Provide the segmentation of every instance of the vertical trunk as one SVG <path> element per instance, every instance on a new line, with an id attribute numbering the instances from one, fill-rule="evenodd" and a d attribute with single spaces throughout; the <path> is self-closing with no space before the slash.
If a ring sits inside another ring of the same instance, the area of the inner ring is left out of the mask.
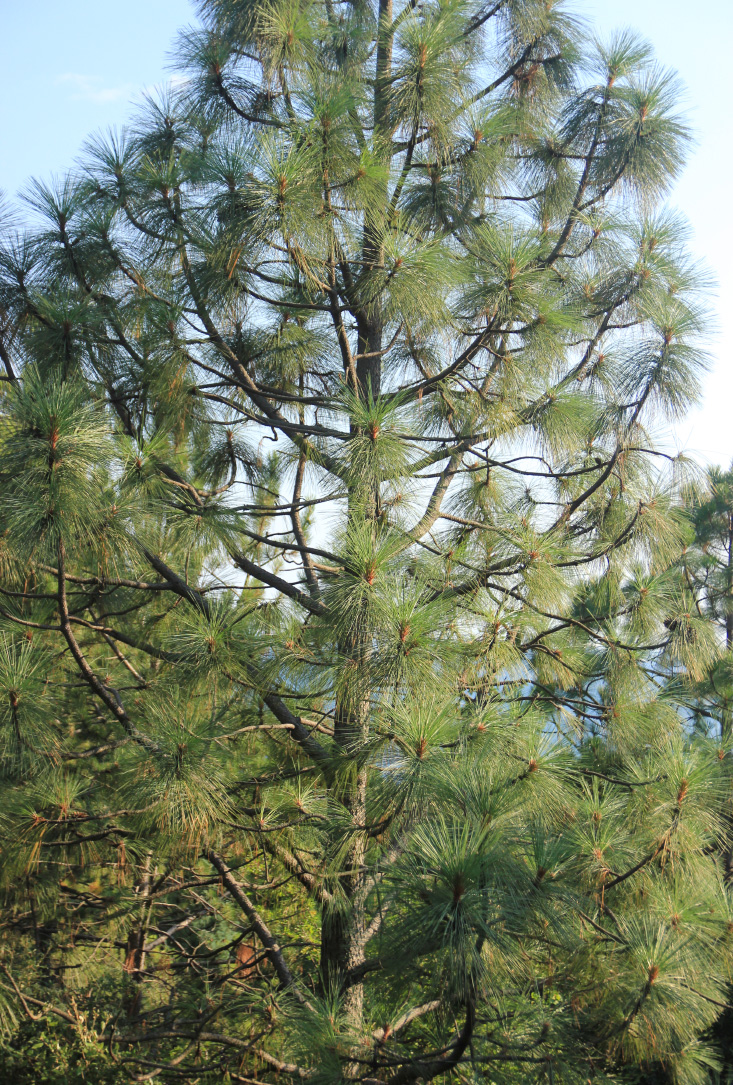
<path id="1" fill-rule="evenodd" d="M 142 1002 L 142 982 L 145 963 L 145 943 L 150 917 L 151 906 L 147 902 L 150 893 L 151 883 L 150 865 L 152 856 L 147 854 L 139 887 L 139 891 L 143 902 L 139 923 L 131 929 L 128 933 L 123 971 L 132 979 L 136 986 L 126 1000 L 126 1011 L 129 1018 L 140 1013 Z"/>
<path id="2" fill-rule="evenodd" d="M 341 984 L 348 973 L 363 963 L 365 958 L 364 865 L 366 841 L 363 833 L 356 828 L 366 823 L 367 778 L 365 770 L 355 767 L 353 774 L 338 787 L 340 801 L 348 807 L 355 830 L 341 881 L 344 905 L 324 914 L 321 938 L 321 971 L 324 982 Z M 342 657 L 352 661 L 354 675 L 350 689 L 336 707 L 335 740 L 346 753 L 353 744 L 363 741 L 368 732 L 370 703 L 367 674 L 372 647 L 370 630 L 365 624 L 349 642 L 340 645 Z M 392 132 L 388 94 L 392 60 L 392 0 L 380 0 L 373 117 L 375 153 L 389 166 Z M 358 318 L 358 349 L 356 366 L 358 394 L 366 400 L 370 393 L 376 400 L 381 390 L 381 355 L 383 336 L 381 298 L 375 297 Z M 362 248 L 365 267 L 376 271 L 384 265 L 384 238 L 389 200 L 388 184 L 385 179 L 380 211 L 365 221 Z M 361 983 L 353 983 L 345 991 L 343 1005 L 352 1026 L 359 1029 L 363 1015 L 363 988 Z M 360 515 L 375 519 L 379 510 L 379 495 L 374 493 L 374 499 L 365 503 L 361 494 L 350 502 L 349 515 Z"/>
<path id="3" fill-rule="evenodd" d="M 321 968 L 324 981 L 340 986 L 349 972 L 363 963 L 365 943 L 364 880 L 365 836 L 359 827 L 366 823 L 366 805 L 367 779 L 365 770 L 353 764 L 353 773 L 347 771 L 346 778 L 334 786 L 337 797 L 349 810 L 354 830 L 340 884 L 343 900 L 324 915 L 321 934 Z M 369 646 L 366 641 L 368 630 L 341 647 L 342 655 L 352 658 L 354 674 L 351 687 L 337 706 L 334 733 L 335 740 L 348 758 L 349 751 L 364 741 L 368 731 L 370 703 L 368 693 L 361 685 L 360 679 L 368 666 Z M 343 1006 L 352 1025 L 357 1028 L 361 1023 L 363 1008 L 363 988 L 361 984 L 352 984 L 345 990 Z"/>
<path id="4" fill-rule="evenodd" d="M 348 850 L 347 865 L 348 873 L 341 878 L 341 888 L 345 899 L 341 906 L 335 906 L 324 915 L 321 930 L 321 969 L 324 981 L 339 988 L 348 974 L 364 962 L 365 936 L 365 918 L 363 897 L 365 844 L 362 832 L 357 832 Z M 352 1027 L 359 1029 L 363 1013 L 363 987 L 360 982 L 349 985 L 344 993 L 342 1005 Z M 360 771 L 350 789 L 348 804 L 354 823 L 364 824 L 366 792 L 366 775 Z"/>

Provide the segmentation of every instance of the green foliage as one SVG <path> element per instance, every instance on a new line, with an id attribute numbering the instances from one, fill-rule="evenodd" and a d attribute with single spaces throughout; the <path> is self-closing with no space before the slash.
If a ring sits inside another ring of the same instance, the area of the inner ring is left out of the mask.
<path id="1" fill-rule="evenodd" d="M 23 1023 L 13 1041 L 3 1052 L 3 1070 L 8 1079 L 19 1085 L 35 1085 L 39 1082 L 49 1085 L 88 1085 L 93 1082 L 97 1085 L 126 1085 L 130 1078 L 99 1046 L 81 1033 L 71 1033 L 57 1020 L 51 1018 L 41 1023 L 29 1021 Z"/>
<path id="2" fill-rule="evenodd" d="M 705 363 L 707 281 L 686 252 L 685 227 L 662 203 L 690 144 L 675 78 L 630 31 L 596 43 L 562 0 L 429 0 L 421 4 L 363 0 L 201 0 L 201 24 L 179 36 L 180 81 L 144 106 L 125 134 L 93 139 L 73 177 L 27 190 L 28 221 L 4 211 L 0 266 L 0 768 L 1 862 L 0 1016 L 3 1065 L 13 1082 L 383 1082 L 711 1085 L 728 1081 L 732 931 L 733 482 L 666 454 L 659 435 L 696 400 Z"/>

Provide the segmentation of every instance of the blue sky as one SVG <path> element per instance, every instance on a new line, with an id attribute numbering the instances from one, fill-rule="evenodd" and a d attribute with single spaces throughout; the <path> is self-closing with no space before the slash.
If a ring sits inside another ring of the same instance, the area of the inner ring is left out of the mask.
<path id="1" fill-rule="evenodd" d="M 69 168 L 86 137 L 97 129 L 123 124 L 130 114 L 130 102 L 166 78 L 166 59 L 177 28 L 194 20 L 193 4 L 185 0 L 126 0 L 118 5 L 107 0 L 0 0 L 0 188 L 13 195 L 31 175 L 46 179 Z M 692 224 L 692 253 L 711 271 L 718 285 L 715 303 L 719 333 L 712 343 L 712 368 L 706 379 L 702 405 L 669 434 L 669 442 L 710 462 L 728 464 L 733 457 L 733 340 L 727 331 L 727 320 L 733 313 L 733 270 L 729 256 L 733 247 L 733 212 L 728 202 L 733 176 L 733 128 L 729 74 L 733 35 L 733 3 L 729 0 L 662 0 L 575 0 L 573 7 L 591 21 L 603 37 L 616 27 L 633 26 L 653 43 L 661 63 L 676 68 L 687 88 L 685 107 L 698 138 L 689 165 L 670 198 Z"/>
<path id="2" fill-rule="evenodd" d="M 165 65 L 177 28 L 194 20 L 194 7 L 185 0 L 124 0 L 118 4 L 107 0 L 0 0 L 0 187 L 13 194 L 30 175 L 46 178 L 69 167 L 89 133 L 112 124 L 122 124 L 130 114 L 130 100 L 166 77 Z"/>

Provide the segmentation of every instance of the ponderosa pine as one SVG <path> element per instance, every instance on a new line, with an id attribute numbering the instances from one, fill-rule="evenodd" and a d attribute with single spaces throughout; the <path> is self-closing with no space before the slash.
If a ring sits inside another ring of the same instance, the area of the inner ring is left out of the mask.
<path id="1" fill-rule="evenodd" d="M 662 204 L 689 144 L 675 79 L 630 32 L 598 44 L 563 0 L 201 0 L 201 25 L 179 36 L 176 87 L 146 105 L 127 132 L 91 141 L 77 170 L 55 187 L 31 186 L 24 229 L 8 226 L 1 257 L 0 542 L 0 758 L 4 777 L 2 994 L 13 1074 L 33 1073 L 24 1037 L 65 1036 L 54 1082 L 88 1064 L 97 1081 L 422 1082 L 707 1082 L 718 1073 L 712 1028 L 725 1007 L 732 956 L 730 730 L 699 727 L 701 688 L 725 662 L 714 594 L 703 597 L 685 459 L 667 455 L 654 434 L 695 400 L 704 359 L 706 280 L 686 251 L 684 224 Z"/>

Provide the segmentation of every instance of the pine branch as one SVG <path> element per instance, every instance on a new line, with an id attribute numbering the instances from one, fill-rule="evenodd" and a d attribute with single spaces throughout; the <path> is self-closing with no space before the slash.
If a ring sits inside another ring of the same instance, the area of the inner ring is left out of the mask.
<path id="1" fill-rule="evenodd" d="M 254 905 L 241 886 L 235 879 L 224 860 L 215 852 L 209 850 L 206 854 L 207 859 L 221 875 L 222 882 L 247 917 L 264 947 L 282 985 L 300 1004 L 312 1012 L 315 1012 L 314 1008 L 302 992 L 284 959 L 281 949 Z"/>
<path id="2" fill-rule="evenodd" d="M 102 682 L 93 671 L 75 639 L 71 625 L 66 595 L 65 550 L 63 540 L 59 539 L 58 548 L 58 595 L 60 622 L 60 628 L 83 678 L 122 726 L 130 738 L 139 745 L 154 754 L 160 753 L 160 747 L 140 731 L 129 718 L 116 691 Z"/>

